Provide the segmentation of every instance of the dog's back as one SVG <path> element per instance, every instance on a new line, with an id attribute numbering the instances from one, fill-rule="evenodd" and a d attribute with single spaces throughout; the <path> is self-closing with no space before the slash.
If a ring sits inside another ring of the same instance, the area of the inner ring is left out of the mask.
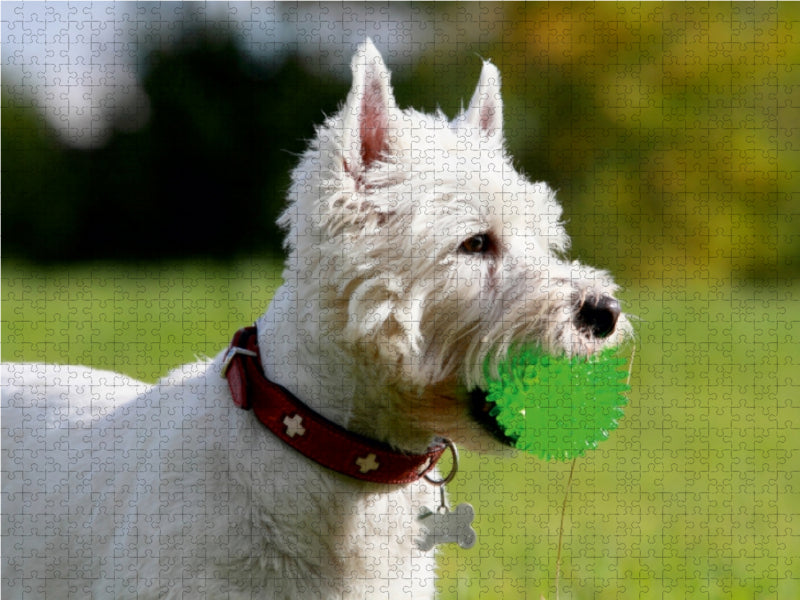
<path id="1" fill-rule="evenodd" d="M 33 597 L 63 598 L 92 594 L 88 582 L 102 578 L 104 570 L 113 566 L 112 539 L 115 522 L 115 490 L 135 484 L 136 472 L 119 464 L 125 452 L 119 446 L 118 431 L 109 421 L 116 412 L 147 391 L 147 385 L 119 374 L 82 367 L 30 364 L 2 365 L 3 518 L 3 597 L 13 598 L 23 589 Z M 101 548 L 108 548 L 104 556 L 97 550 Z M 126 484 L 119 480 L 125 477 L 132 479 Z M 107 485 L 107 479 L 115 480 L 112 486 Z M 130 463 L 137 459 L 129 455 Z"/>
<path id="2" fill-rule="evenodd" d="M 223 432 L 238 427 L 239 411 L 232 411 L 222 378 L 206 376 L 210 362 L 182 366 L 152 387 L 120 374 L 81 367 L 28 364 L 3 365 L 3 597 L 117 597 L 160 598 L 222 591 L 207 567 L 222 562 L 212 552 L 223 551 L 231 535 L 244 534 L 239 543 L 244 556 L 250 552 L 242 526 L 246 493 L 236 489 L 225 454 L 231 447 Z"/>
<path id="3" fill-rule="evenodd" d="M 161 598 L 204 589 L 206 557 L 180 558 L 191 547 L 193 554 L 205 554 L 205 543 L 197 539 L 198 530 L 213 535 L 214 525 L 229 528 L 221 507 L 229 503 L 220 490 L 233 496 L 226 462 L 216 453 L 207 451 L 206 437 L 226 445 L 218 433 L 226 424 L 216 409 L 224 400 L 224 383 L 205 385 L 206 362 L 182 367 L 152 386 L 116 373 L 75 366 L 28 364 L 4 365 L 2 373 L 3 485 L 3 597 L 120 597 Z"/>

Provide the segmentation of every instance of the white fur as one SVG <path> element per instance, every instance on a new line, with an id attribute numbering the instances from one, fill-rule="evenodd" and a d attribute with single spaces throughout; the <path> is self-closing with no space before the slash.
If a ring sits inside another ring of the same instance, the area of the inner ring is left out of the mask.
<path id="1" fill-rule="evenodd" d="M 613 335 L 599 340 L 574 325 L 574 315 L 582 297 L 615 291 L 609 275 L 562 258 L 569 244 L 554 193 L 544 183 L 531 183 L 516 171 L 503 147 L 500 72 L 487 61 L 469 107 L 453 120 L 396 107 L 386 66 L 369 40 L 353 57 L 353 86 L 341 111 L 324 123 L 295 170 L 287 209 L 281 217 L 288 253 L 283 283 L 257 327 L 264 371 L 326 417 L 355 431 L 412 452 L 424 450 L 437 435 L 479 450 L 495 443 L 470 417 L 466 392 L 483 382 L 484 363 L 491 365 L 515 342 L 535 340 L 554 352 L 587 354 L 622 341 L 629 328 L 623 315 Z M 398 486 L 362 483 L 317 466 L 276 439 L 249 413 L 234 407 L 217 359 L 183 366 L 152 387 L 115 374 L 78 367 L 7 365 L 3 373 L 3 597 L 179 598 L 432 598 L 435 558 L 414 548 L 419 509 L 436 501 L 435 491 L 426 483 Z M 489 233 L 497 248 L 484 256 L 460 250 L 464 239 Z"/>

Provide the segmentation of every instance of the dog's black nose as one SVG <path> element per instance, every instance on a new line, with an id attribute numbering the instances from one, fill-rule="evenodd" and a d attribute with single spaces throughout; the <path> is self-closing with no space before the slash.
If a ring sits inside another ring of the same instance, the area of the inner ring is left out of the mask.
<path id="1" fill-rule="evenodd" d="M 598 298 L 590 296 L 585 298 L 578 311 L 575 318 L 575 322 L 579 329 L 583 329 L 592 333 L 595 337 L 604 338 L 610 335 L 615 329 L 617 321 L 621 312 L 620 305 L 616 299 L 607 295 L 603 295 Z"/>

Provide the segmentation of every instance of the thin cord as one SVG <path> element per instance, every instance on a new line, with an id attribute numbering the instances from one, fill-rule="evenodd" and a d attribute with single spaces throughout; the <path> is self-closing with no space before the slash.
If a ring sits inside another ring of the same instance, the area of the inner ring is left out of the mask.
<path id="1" fill-rule="evenodd" d="M 561 570 L 562 548 L 564 525 L 567 503 L 577 459 L 573 459 L 565 491 L 564 499 L 562 505 L 558 542 L 556 569 L 555 586 L 556 600 L 560 600 L 560 580 Z M 629 365 L 628 375 L 626 385 L 630 385 L 635 354 L 635 344 L 632 349 Z"/>
<path id="2" fill-rule="evenodd" d="M 555 586 L 556 596 L 556 600 L 559 600 L 560 590 L 561 561 L 562 553 L 562 546 L 564 526 L 564 522 L 567 504 L 570 489 L 577 460 L 577 459 L 573 459 L 565 491 L 562 507 L 559 531 L 556 569 Z"/>
<path id="3" fill-rule="evenodd" d="M 628 376 L 626 381 L 626 385 L 630 386 L 630 382 L 631 380 L 634 361 L 636 348 L 634 344 L 632 347 L 630 360 L 629 363 L 629 367 Z"/>

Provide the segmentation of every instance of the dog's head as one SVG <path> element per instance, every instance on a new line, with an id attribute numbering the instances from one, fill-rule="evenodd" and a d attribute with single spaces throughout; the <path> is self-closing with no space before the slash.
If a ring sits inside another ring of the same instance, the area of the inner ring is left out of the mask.
<path id="1" fill-rule="evenodd" d="M 460 439 L 459 431 L 470 429 L 469 391 L 482 388 L 485 372 L 517 342 L 536 342 L 549 352 L 587 355 L 620 342 L 630 329 L 614 295 L 616 287 L 607 273 L 565 259 L 569 243 L 554 192 L 544 183 L 531 183 L 515 169 L 504 148 L 503 109 L 498 68 L 486 61 L 469 104 L 454 120 L 397 107 L 390 83 L 390 73 L 371 41 L 360 46 L 352 61 L 353 85 L 341 110 L 320 128 L 294 173 L 289 206 L 281 218 L 289 254 L 286 276 L 294 281 L 310 320 L 318 322 L 318 338 L 363 378 L 365 390 L 353 417 L 368 434 L 376 402 L 388 402 L 396 420 L 420 431 Z"/>

